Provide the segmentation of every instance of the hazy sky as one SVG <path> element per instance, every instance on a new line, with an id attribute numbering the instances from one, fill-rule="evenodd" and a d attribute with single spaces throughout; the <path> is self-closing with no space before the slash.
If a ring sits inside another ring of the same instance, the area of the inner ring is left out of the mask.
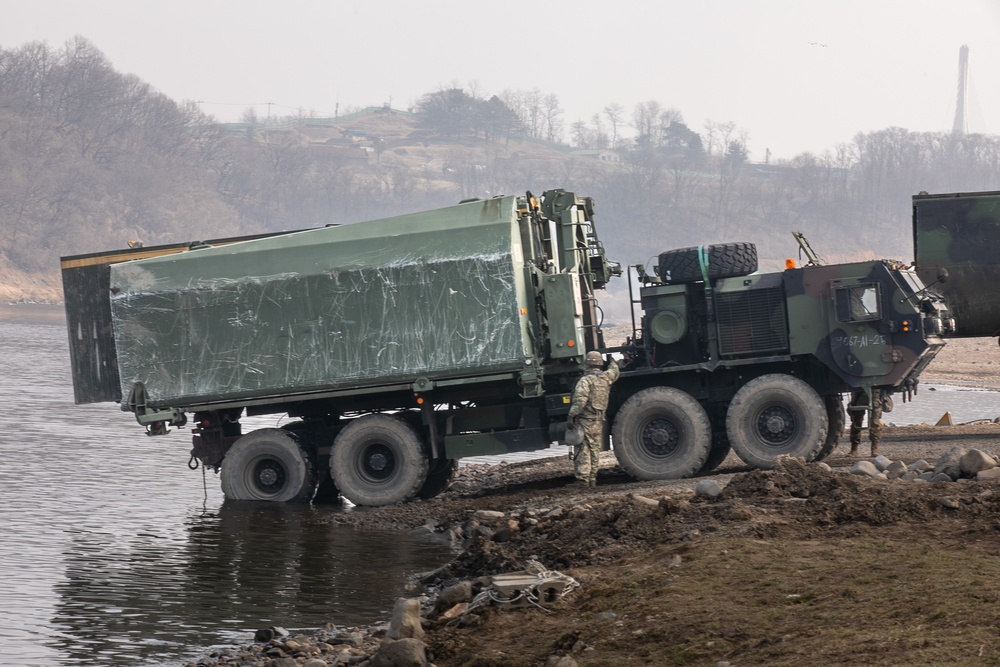
<path id="1" fill-rule="evenodd" d="M 447 86 L 476 84 L 481 95 L 536 88 L 559 97 L 566 127 L 619 102 L 630 119 L 633 105 L 649 99 L 680 110 L 691 129 L 703 134 L 706 121 L 733 122 L 747 134 L 752 159 L 788 158 L 805 151 L 820 153 L 861 133 L 898 125 L 913 131 L 950 131 L 956 110 L 959 47 L 969 45 L 972 89 L 969 117 L 971 131 L 1000 134 L 1000 0 L 647 0 L 643 1 L 543 0 L 524 1 L 428 0 L 419 3 L 400 0 L 271 0 L 40 0 L 7 3 L 0 25 L 0 47 L 11 48 L 38 40 L 60 49 L 73 34 L 87 38 L 108 57 L 117 70 L 135 74 L 174 100 L 200 100 L 202 110 L 223 121 L 236 119 L 250 105 L 261 114 L 287 115 L 300 109 L 323 116 L 354 107 L 391 103 L 394 108 L 408 108 L 423 94 Z"/>

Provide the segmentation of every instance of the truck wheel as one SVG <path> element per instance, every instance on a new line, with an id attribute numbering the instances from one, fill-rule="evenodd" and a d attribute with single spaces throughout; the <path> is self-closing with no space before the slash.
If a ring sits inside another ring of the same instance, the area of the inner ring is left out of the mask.
<path id="1" fill-rule="evenodd" d="M 728 456 L 732 449 L 727 436 L 725 432 L 718 430 L 713 432 L 712 439 L 712 443 L 708 457 L 702 467 L 698 470 L 697 474 L 707 474 L 716 469 Z"/>
<path id="2" fill-rule="evenodd" d="M 831 455 L 835 450 L 846 424 L 846 415 L 843 403 L 839 394 L 822 397 L 827 410 L 828 426 L 828 431 L 826 439 L 822 447 L 814 460 L 819 462 Z"/>
<path id="3" fill-rule="evenodd" d="M 425 482 L 418 492 L 417 496 L 422 499 L 429 499 L 435 497 L 447 489 L 458 467 L 456 459 L 437 459 L 432 462 Z"/>
<path id="4" fill-rule="evenodd" d="M 355 505 L 378 506 L 397 503 L 414 497 L 424 485 L 428 475 L 428 460 L 420 437 L 413 427 L 396 417 L 380 414 L 370 414 L 353 420 L 342 429 L 335 439 L 330 458 L 331 475 L 342 495 Z"/>
<path id="5" fill-rule="evenodd" d="M 267 428 L 254 431 L 237 439 L 223 459 L 221 473 L 221 487 L 227 499 L 236 500 L 263 500 L 275 502 L 308 502 L 315 488 L 315 470 L 309 456 L 292 433 L 281 428 Z"/>
<path id="6" fill-rule="evenodd" d="M 734 242 L 730 243 L 703 246 L 708 278 L 713 279 L 748 275 L 758 269 L 758 258 L 755 244 L 747 242 Z M 666 283 L 682 283 L 705 280 L 699 260 L 699 246 L 662 252 L 659 256 L 657 270 L 660 278 Z"/>
<path id="7" fill-rule="evenodd" d="M 614 420 L 613 433 L 614 452 L 619 463 L 628 474 L 639 480 L 677 479 L 691 476 L 702 468 L 709 455 L 711 444 L 711 429 L 708 416 L 704 409 L 693 397 L 678 389 L 665 387 L 652 387 L 636 393 L 625 402 Z"/>
<path id="8" fill-rule="evenodd" d="M 317 485 L 316 492 L 313 499 L 313 503 L 336 503 L 339 499 L 340 491 L 327 470 L 321 473 L 321 478 Z"/>
<path id="9" fill-rule="evenodd" d="M 826 440 L 828 429 L 827 411 L 823 401 L 812 387 L 798 378 L 781 374 L 770 374 L 754 379 L 739 389 L 730 404 L 727 415 L 727 432 L 731 445 L 741 459 L 753 467 L 769 469 L 773 467 L 778 456 L 785 455 L 803 458 L 808 461 L 814 460 Z"/>

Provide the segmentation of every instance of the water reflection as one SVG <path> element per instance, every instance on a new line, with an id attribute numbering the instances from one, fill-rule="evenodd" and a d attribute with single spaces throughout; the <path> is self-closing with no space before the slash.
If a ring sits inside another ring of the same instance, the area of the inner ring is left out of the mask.
<path id="1" fill-rule="evenodd" d="M 65 330 L 60 309 L 49 308 L 43 315 L 18 308 L 13 314 L 0 307 L 0 404 L 16 407 L 0 411 L 0 457 L 3 461 L 0 502 L 0 664 L 39 666 L 173 664 L 202 653 L 208 645 L 245 643 L 259 627 L 276 624 L 292 629 L 316 627 L 324 623 L 355 624 L 385 619 L 406 575 L 435 567 L 449 556 L 441 548 L 397 534 L 360 534 L 329 524 L 335 508 L 223 503 L 217 478 L 188 471 L 189 431 L 179 431 L 162 438 L 146 438 L 131 416 L 107 404 L 74 407 Z M 923 387 L 913 404 L 898 405 L 888 418 L 895 423 L 934 422 L 948 409 L 956 422 L 1000 416 L 1000 393 L 941 388 L 935 392 Z M 492 459 L 519 460 L 528 453 Z M 272 417 L 255 427 L 276 425 Z M 547 454 L 565 455 L 564 447 Z"/>
<path id="2" fill-rule="evenodd" d="M 51 643 L 63 656 L 62 664 L 127 664 L 156 661 L 200 653 L 209 645 L 248 642 L 257 628 L 278 625 L 288 628 L 313 628 L 328 622 L 347 624 L 369 623 L 386 618 L 407 576 L 442 564 L 450 555 L 444 547 L 396 533 L 362 533 L 330 524 L 328 508 L 227 502 L 218 508 L 189 517 L 180 535 L 169 529 L 126 532 L 81 531 L 73 535 L 64 554 L 65 578 L 54 588 L 59 597 L 52 623 L 57 632 Z"/>

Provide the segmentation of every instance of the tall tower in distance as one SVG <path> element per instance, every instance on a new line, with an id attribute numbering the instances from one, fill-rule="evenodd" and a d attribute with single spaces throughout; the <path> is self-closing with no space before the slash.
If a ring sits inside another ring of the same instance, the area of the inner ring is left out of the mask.
<path id="1" fill-rule="evenodd" d="M 967 100 L 968 96 L 967 88 L 968 80 L 968 56 L 969 50 L 967 45 L 962 45 L 960 49 L 959 64 L 958 90 L 957 102 L 953 128 L 953 135 L 958 136 L 964 136 L 968 130 Z"/>

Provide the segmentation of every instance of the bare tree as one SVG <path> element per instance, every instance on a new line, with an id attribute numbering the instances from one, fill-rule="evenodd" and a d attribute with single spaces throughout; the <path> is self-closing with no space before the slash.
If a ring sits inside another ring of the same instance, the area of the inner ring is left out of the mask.
<path id="1" fill-rule="evenodd" d="M 613 149 L 617 148 L 619 139 L 618 134 L 618 129 L 624 118 L 624 107 L 617 103 L 613 103 L 606 106 L 603 111 L 605 116 L 607 117 L 612 126 L 611 147 Z"/>
<path id="2" fill-rule="evenodd" d="M 555 94 L 549 94 L 544 96 L 542 103 L 543 112 L 546 128 L 546 139 L 553 144 L 561 138 L 563 129 L 563 123 L 560 117 L 563 113 L 558 98 Z"/>
<path id="3" fill-rule="evenodd" d="M 659 145 L 659 138 L 658 133 L 661 113 L 664 111 L 658 101 L 651 100 L 637 104 L 633 112 L 633 126 L 637 133 L 637 144 L 655 146 Z"/>

